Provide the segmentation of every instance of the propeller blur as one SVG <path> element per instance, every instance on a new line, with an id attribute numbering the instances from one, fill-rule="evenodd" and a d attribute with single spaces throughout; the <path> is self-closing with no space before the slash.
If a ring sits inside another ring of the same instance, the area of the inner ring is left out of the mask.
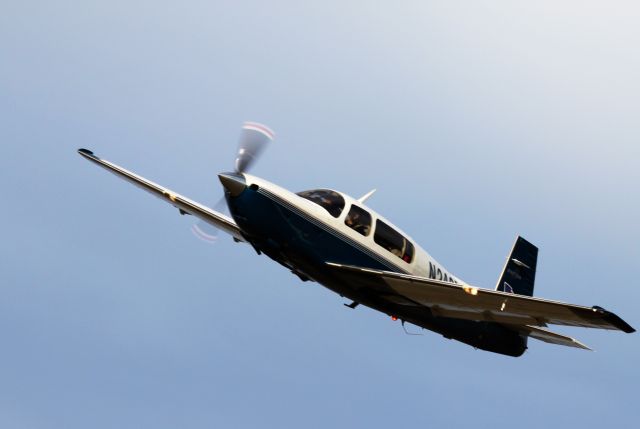
<path id="1" fill-rule="evenodd" d="M 235 171 L 239 173 L 248 171 L 259 158 L 270 141 L 274 140 L 275 134 L 268 126 L 255 122 L 245 122 L 242 127 L 238 145 L 238 149 L 235 164 Z M 201 240 L 207 243 L 216 243 L 218 238 L 218 228 L 202 220 L 198 220 L 191 228 L 192 233 Z M 227 211 L 226 203 L 223 195 L 213 208 L 215 211 L 222 212 Z"/>

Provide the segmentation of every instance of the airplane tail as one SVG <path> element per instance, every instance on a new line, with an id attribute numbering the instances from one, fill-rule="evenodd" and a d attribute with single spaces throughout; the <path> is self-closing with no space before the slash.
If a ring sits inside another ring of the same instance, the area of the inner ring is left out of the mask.
<path id="1" fill-rule="evenodd" d="M 528 296 L 533 296 L 534 285 L 538 252 L 538 248 L 523 238 L 518 236 L 516 240 L 496 286 L 496 290 L 499 291 Z"/>

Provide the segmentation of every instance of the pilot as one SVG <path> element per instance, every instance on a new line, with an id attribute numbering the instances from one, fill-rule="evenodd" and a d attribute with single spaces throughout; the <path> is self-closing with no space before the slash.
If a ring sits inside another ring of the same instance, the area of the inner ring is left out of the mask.
<path id="1" fill-rule="evenodd" d="M 350 212 L 346 219 L 345 218 L 345 223 L 350 227 L 363 235 L 368 235 L 369 231 L 369 226 L 362 223 L 360 214 L 356 212 Z"/>
<path id="2" fill-rule="evenodd" d="M 351 211 L 348 216 L 346 220 L 347 224 L 352 227 L 357 224 L 360 216 L 357 212 Z"/>

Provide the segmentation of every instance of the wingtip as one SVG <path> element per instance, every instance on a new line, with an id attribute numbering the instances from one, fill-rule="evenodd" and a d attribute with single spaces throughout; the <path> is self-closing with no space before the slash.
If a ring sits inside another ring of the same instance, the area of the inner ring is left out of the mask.
<path id="1" fill-rule="evenodd" d="M 634 333 L 636 330 L 621 318 L 614 313 L 607 310 L 599 306 L 593 306 L 592 308 L 594 312 L 598 313 L 602 318 L 618 329 L 626 333 Z"/>
<path id="2" fill-rule="evenodd" d="M 575 339 L 572 339 L 575 344 L 576 344 L 577 348 L 581 348 L 580 349 L 593 352 L 594 350 L 588 346 L 581 342 Z"/>
<path id="3" fill-rule="evenodd" d="M 90 150 L 83 148 L 81 148 L 76 151 L 81 155 L 86 156 L 94 156 L 94 153 Z"/>

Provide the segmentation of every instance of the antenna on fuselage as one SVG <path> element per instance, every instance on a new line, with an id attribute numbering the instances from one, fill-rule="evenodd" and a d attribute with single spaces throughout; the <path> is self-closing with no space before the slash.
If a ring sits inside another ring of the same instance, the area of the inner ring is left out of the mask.
<path id="1" fill-rule="evenodd" d="M 356 200 L 360 203 L 363 203 L 369 198 L 376 192 L 376 189 L 373 189 L 366 194 L 358 199 Z"/>
<path id="2" fill-rule="evenodd" d="M 415 336 L 420 336 L 424 334 L 420 333 L 415 333 L 409 332 L 405 326 L 405 320 L 403 320 L 401 321 L 402 327 L 406 335 Z"/>

